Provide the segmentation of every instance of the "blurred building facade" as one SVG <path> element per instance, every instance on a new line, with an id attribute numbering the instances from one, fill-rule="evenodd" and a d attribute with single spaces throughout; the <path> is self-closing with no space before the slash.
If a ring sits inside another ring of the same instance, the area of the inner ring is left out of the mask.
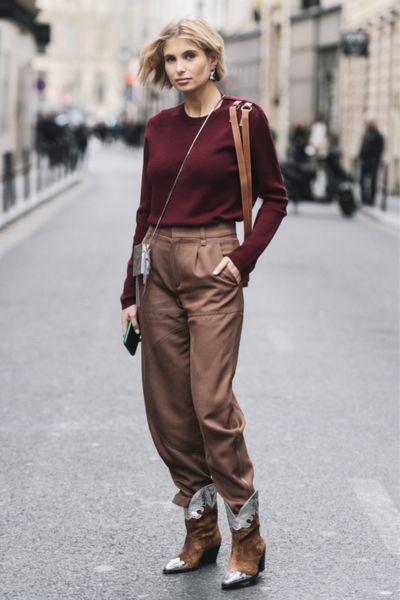
<path id="1" fill-rule="evenodd" d="M 52 111 L 73 110 L 91 116 L 96 120 L 112 119 L 117 117 L 124 108 L 133 104 L 129 66 L 132 54 L 132 42 L 134 35 L 134 3 L 130 0 L 67 0 L 40 0 L 41 18 L 51 23 L 53 33 L 52 40 L 45 56 L 36 57 L 35 66 L 39 78 L 43 83 L 43 90 L 40 95 L 40 107 L 42 111 Z"/>
<path id="2" fill-rule="evenodd" d="M 290 63 L 290 40 L 291 30 L 290 26 L 291 0 L 263 0 L 261 8 L 264 54 L 264 68 L 261 74 L 263 80 L 262 91 L 260 101 L 267 114 L 271 125 L 276 134 L 276 142 L 279 154 L 282 157 L 285 153 L 289 133 L 290 113 L 289 95 L 290 89 L 290 79 L 289 75 Z"/>
<path id="3" fill-rule="evenodd" d="M 259 74 L 266 79 L 262 101 L 272 125 L 278 133 L 278 146 L 282 155 L 286 152 L 289 129 L 296 123 L 310 125 L 317 114 L 327 123 L 332 140 L 338 142 L 343 154 L 344 164 L 351 169 L 357 157 L 363 132 L 365 114 L 372 111 L 385 138 L 386 144 L 384 159 L 388 166 L 389 190 L 400 193 L 400 30 L 399 9 L 393 0 L 344 0 L 340 2 L 333 0 L 262 0 L 262 16 L 265 44 L 265 70 Z M 345 34 L 360 33 L 369 41 L 367 55 L 345 55 L 343 44 Z"/>
<path id="4" fill-rule="evenodd" d="M 264 71 L 265 49 L 264 31 L 261 25 L 260 2 L 245 0 L 239 3 L 230 1 L 225 3 L 224 19 L 220 26 L 219 31 L 224 40 L 228 73 L 222 84 L 222 88 L 225 93 L 251 98 L 254 102 L 260 102 L 263 94 L 263 85 L 264 79 L 261 75 Z"/>
<path id="5" fill-rule="evenodd" d="M 346 0 L 343 5 L 342 16 L 342 31 L 363 31 L 368 36 L 368 56 L 342 56 L 341 63 L 340 113 L 341 117 L 341 144 L 347 164 L 350 165 L 357 155 L 363 130 L 365 112 L 372 112 L 376 117 L 378 126 L 385 138 L 384 160 L 388 166 L 389 190 L 400 194 L 400 4 L 393 0 Z"/>
<path id="6" fill-rule="evenodd" d="M 290 117 L 291 123 L 298 122 L 311 123 L 318 114 L 327 124 L 331 133 L 338 134 L 340 126 L 339 121 L 339 70 L 341 22 L 341 4 L 329 0 L 325 0 L 321 3 L 306 1 L 293 3 L 290 18 L 291 35 L 290 46 L 289 94 Z"/>
<path id="7" fill-rule="evenodd" d="M 0 5 L 0 88 L 1 92 L 0 113 L 0 172 L 3 173 L 5 155 L 13 157 L 14 168 L 18 169 L 24 150 L 32 149 L 34 138 L 34 128 L 36 116 L 35 105 L 35 79 L 33 61 L 38 50 L 43 50 L 48 42 L 50 30 L 46 24 L 38 22 L 39 9 L 35 0 L 3 0 Z"/>

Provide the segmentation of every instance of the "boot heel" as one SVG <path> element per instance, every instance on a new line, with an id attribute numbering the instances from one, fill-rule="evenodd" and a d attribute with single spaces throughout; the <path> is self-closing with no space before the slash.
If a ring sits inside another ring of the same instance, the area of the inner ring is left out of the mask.
<path id="1" fill-rule="evenodd" d="M 258 568 L 259 572 L 263 571 L 265 568 L 265 557 L 266 549 L 264 549 L 263 553 L 260 559 Z"/>
<path id="2" fill-rule="evenodd" d="M 217 558 L 220 547 L 221 546 L 217 546 L 208 550 L 203 554 L 200 562 L 203 564 L 209 564 L 215 562 Z"/>

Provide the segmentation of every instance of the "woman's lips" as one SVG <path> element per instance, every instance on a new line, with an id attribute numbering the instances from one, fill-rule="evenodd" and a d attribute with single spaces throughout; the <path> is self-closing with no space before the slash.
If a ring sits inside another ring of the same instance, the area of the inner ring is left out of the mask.
<path id="1" fill-rule="evenodd" d="M 186 79 L 181 79 L 175 80 L 178 82 L 176 83 L 182 84 L 186 83 L 191 80 L 190 79 L 190 78 Z"/>

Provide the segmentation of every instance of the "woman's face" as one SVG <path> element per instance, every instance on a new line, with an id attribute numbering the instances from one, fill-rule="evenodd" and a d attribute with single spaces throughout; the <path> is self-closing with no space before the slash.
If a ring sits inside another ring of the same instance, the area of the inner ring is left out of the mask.
<path id="1" fill-rule="evenodd" d="M 209 80 L 210 70 L 215 66 L 216 62 L 212 57 L 208 57 L 204 51 L 192 42 L 180 37 L 174 37 L 167 40 L 164 45 L 164 64 L 165 70 L 171 84 L 178 90 L 182 92 L 192 91 L 204 84 Z"/>

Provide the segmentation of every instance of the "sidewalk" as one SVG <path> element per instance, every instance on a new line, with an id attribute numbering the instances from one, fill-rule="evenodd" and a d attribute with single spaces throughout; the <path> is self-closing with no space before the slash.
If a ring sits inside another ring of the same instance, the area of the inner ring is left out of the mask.
<path id="1" fill-rule="evenodd" d="M 400 230 L 400 196 L 388 195 L 387 200 L 387 210 L 382 210 L 379 196 L 376 206 L 364 206 L 360 204 L 359 210 L 359 214 L 363 215 L 368 218 L 376 221 L 388 227 L 396 230 Z"/>
<path id="2" fill-rule="evenodd" d="M 36 157 L 33 157 L 33 165 L 29 174 L 29 186 L 30 192 L 28 197 L 24 197 L 24 178 L 23 174 L 19 173 L 15 176 L 14 184 L 16 199 L 13 205 L 4 210 L 3 205 L 3 189 L 4 183 L 0 181 L 0 230 L 36 207 L 59 194 L 82 180 L 83 176 L 82 168 L 79 166 L 73 171 L 61 176 L 58 175 L 58 168 L 50 169 L 47 158 L 43 157 L 42 164 L 43 162 L 41 173 L 39 174 L 36 167 Z M 37 181 L 40 176 L 40 185 Z"/>

